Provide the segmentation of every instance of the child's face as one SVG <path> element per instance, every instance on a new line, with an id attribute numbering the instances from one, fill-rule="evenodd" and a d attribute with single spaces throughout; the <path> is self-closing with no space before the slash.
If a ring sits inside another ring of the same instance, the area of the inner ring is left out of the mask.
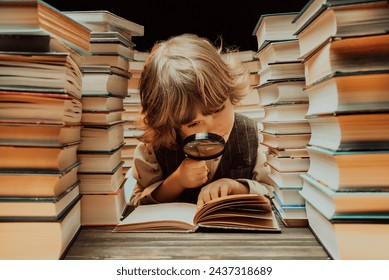
<path id="1" fill-rule="evenodd" d="M 216 111 L 212 114 L 204 116 L 199 112 L 197 112 L 195 119 L 188 123 L 181 126 L 180 129 L 180 135 L 184 138 L 196 133 L 212 133 L 217 134 L 223 137 L 226 143 L 231 132 L 234 122 L 234 107 L 229 99 L 227 100 L 220 109 Z"/>

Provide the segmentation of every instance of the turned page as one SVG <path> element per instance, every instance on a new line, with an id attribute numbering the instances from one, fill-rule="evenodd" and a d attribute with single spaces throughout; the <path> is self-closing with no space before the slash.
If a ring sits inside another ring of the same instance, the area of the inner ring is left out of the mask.
<path id="1" fill-rule="evenodd" d="M 142 205 L 141 207 L 136 207 L 134 211 L 129 214 L 119 225 L 145 223 L 153 224 L 153 226 L 158 226 L 160 222 L 172 221 L 185 223 L 194 226 L 193 221 L 196 211 L 196 205 L 188 203 L 163 203 L 161 204 Z"/>

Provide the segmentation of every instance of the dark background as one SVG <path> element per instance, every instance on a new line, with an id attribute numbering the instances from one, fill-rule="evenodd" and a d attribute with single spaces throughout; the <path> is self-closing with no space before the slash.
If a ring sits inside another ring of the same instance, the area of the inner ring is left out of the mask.
<path id="1" fill-rule="evenodd" d="M 237 48 L 241 50 L 258 50 L 256 37 L 252 35 L 254 29 L 259 19 L 262 14 L 293 12 L 299 12 L 309 0 L 229 0 L 136 0 L 108 0 L 104 1 L 84 0 L 44 0 L 49 4 L 61 11 L 94 10 L 107 10 L 128 20 L 144 26 L 145 30 L 145 35 L 141 37 L 134 37 L 133 41 L 136 45 L 136 49 L 140 51 L 149 51 L 156 41 L 167 39 L 171 36 L 186 33 L 194 33 L 207 38 L 220 46 L 219 36 L 223 41 L 223 46 Z"/>

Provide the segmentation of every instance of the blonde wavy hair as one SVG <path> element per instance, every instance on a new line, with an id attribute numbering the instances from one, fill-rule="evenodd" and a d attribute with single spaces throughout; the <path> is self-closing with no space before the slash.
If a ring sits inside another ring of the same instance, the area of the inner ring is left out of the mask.
<path id="1" fill-rule="evenodd" d="M 184 124 L 188 123 L 194 119 L 199 110 L 204 116 L 214 113 L 228 98 L 235 106 L 246 93 L 249 87 L 249 75 L 247 71 L 229 49 L 230 55 L 221 55 L 221 47 L 217 48 L 206 39 L 193 34 L 183 34 L 158 43 L 154 45 L 146 62 L 140 80 L 140 94 L 142 109 L 142 118 L 139 127 L 145 132 L 139 138 L 142 142 L 149 143 L 156 149 L 161 147 L 174 148 L 176 144 L 176 131 Z"/>

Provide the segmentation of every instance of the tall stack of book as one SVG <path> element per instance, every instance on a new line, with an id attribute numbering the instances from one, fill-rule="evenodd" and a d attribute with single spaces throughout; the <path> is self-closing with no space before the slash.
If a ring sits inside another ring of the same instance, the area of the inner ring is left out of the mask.
<path id="1" fill-rule="evenodd" d="M 252 34 L 257 37 L 258 47 L 257 56 L 260 62 L 260 80 L 256 87 L 259 96 L 260 102 L 265 114 L 262 123 L 262 136 L 261 149 L 266 155 L 266 162 L 270 169 L 269 177 L 271 184 L 274 188 L 274 196 L 273 203 L 276 211 L 286 226 L 307 226 L 307 220 L 304 200 L 299 193 L 303 185 L 300 175 L 308 170 L 309 164 L 309 158 L 306 147 L 310 137 L 310 126 L 305 117 L 308 107 L 308 96 L 303 92 L 304 82 L 304 69 L 299 56 L 299 42 L 295 36 L 296 26 L 291 22 L 297 13 L 262 14 Z"/>
<path id="2" fill-rule="evenodd" d="M 134 151 L 139 141 L 137 137 L 142 133 L 137 126 L 137 122 L 141 115 L 141 108 L 139 90 L 139 83 L 140 79 L 144 66 L 146 60 L 149 55 L 149 52 L 134 51 L 134 60 L 129 63 L 129 70 L 131 74 L 131 78 L 128 82 L 128 94 L 124 100 L 124 111 L 122 115 L 124 122 L 124 133 L 125 145 L 122 151 L 122 158 L 124 162 L 123 168 L 123 172 L 126 174 L 133 164 Z"/>
<path id="3" fill-rule="evenodd" d="M 82 194 L 81 207 L 81 221 L 83 225 L 116 225 L 121 217 L 125 207 L 123 163 L 121 154 L 124 143 L 122 114 L 124 110 L 123 100 L 127 96 L 128 82 L 130 78 L 128 63 L 133 60 L 134 46 L 131 40 L 132 36 L 143 36 L 143 27 L 120 17 L 108 11 L 99 11 L 69 11 L 63 13 L 91 29 L 91 56 L 87 57 L 82 61 L 83 81 L 82 96 L 83 108 L 82 121 L 83 127 L 81 131 L 82 142 L 77 150 L 81 165 L 78 172 L 81 183 L 80 190 Z"/>
<path id="4" fill-rule="evenodd" d="M 1 156 L 0 169 L 0 238 L 1 242 L 0 259 L 60 259 L 81 227 L 79 179 L 76 174 L 80 164 L 77 158 L 77 149 L 80 142 L 82 73 L 80 69 L 81 53 L 87 53 L 89 49 L 89 30 L 65 16 L 58 10 L 42 1 L 0 1 L 0 152 Z"/>
<path id="5" fill-rule="evenodd" d="M 307 174 L 303 175 L 304 185 L 301 194 L 306 201 L 309 224 L 318 239 L 334 259 L 389 259 L 388 237 L 389 233 L 389 134 L 389 37 L 387 33 L 389 24 L 389 3 L 385 1 L 313 1 L 308 3 L 294 21 L 299 27 L 296 34 L 300 41 L 300 54 L 303 60 L 306 77 L 305 91 L 309 98 L 309 108 L 307 118 L 311 126 L 311 138 L 307 148 L 311 161 Z"/>

